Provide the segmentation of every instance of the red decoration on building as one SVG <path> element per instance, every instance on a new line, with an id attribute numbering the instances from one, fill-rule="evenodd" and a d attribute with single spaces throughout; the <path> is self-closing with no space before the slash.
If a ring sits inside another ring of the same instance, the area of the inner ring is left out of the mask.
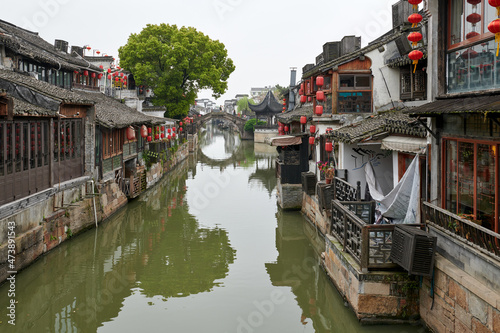
<path id="1" fill-rule="evenodd" d="M 413 60 L 414 67 L 414 71 L 412 72 L 415 72 L 417 64 L 418 64 L 418 60 L 419 60 L 423 57 L 423 53 L 420 51 L 418 50 L 414 50 L 410 52 L 409 55 L 408 55 L 411 60 Z"/>
<path id="2" fill-rule="evenodd" d="M 419 10 L 418 9 L 418 5 L 423 1 L 421 0 L 408 0 L 409 4 L 413 5 L 414 12 L 415 11 Z"/>
<path id="3" fill-rule="evenodd" d="M 94 78 L 96 77 L 96 73 L 91 73 L 91 77 Z"/>
<path id="4" fill-rule="evenodd" d="M 493 33 L 495 34 L 495 43 L 497 44 L 497 48 L 496 55 L 498 57 L 500 42 L 500 19 L 497 18 L 489 23 L 488 26 L 488 30 Z"/>
<path id="5" fill-rule="evenodd" d="M 74 72 L 75 76 L 76 75 L 80 72 L 76 70 Z"/>
<path id="6" fill-rule="evenodd" d="M 179 122 L 179 126 L 183 126 L 183 122 Z"/>
<path id="7" fill-rule="evenodd" d="M 134 140 L 136 139 L 135 132 L 134 128 L 131 126 L 130 125 L 127 129 L 127 139 L 130 140 Z"/>
<path id="8" fill-rule="evenodd" d="M 88 72 L 86 69 L 83 73 L 84 76 L 88 76 Z"/>
<path id="9" fill-rule="evenodd" d="M 171 132 L 171 129 L 169 128 L 168 127 L 167 131 L 170 135 Z"/>
<path id="10" fill-rule="evenodd" d="M 303 103 L 301 104 L 306 103 L 307 99 L 308 98 L 304 95 L 302 95 L 300 99 L 300 102 Z"/>
<path id="11" fill-rule="evenodd" d="M 164 126 L 161 126 L 161 131 L 163 132 L 165 128 Z"/>
<path id="12" fill-rule="evenodd" d="M 167 137 L 168 141 L 169 140 L 171 139 L 171 135 L 169 134 Z"/>
<path id="13" fill-rule="evenodd" d="M 150 127 L 148 127 L 148 134 L 151 134 L 152 132 L 152 128 Z"/>
<path id="14" fill-rule="evenodd" d="M 309 143 L 310 145 L 314 145 L 315 143 L 315 137 L 311 136 L 309 138 Z"/>
<path id="15" fill-rule="evenodd" d="M 323 76 L 320 76 L 316 77 L 316 84 L 320 89 L 323 86 L 324 82 L 324 78 Z"/>
<path id="16" fill-rule="evenodd" d="M 418 23 L 420 23 L 421 22 L 423 18 L 422 15 L 421 15 L 417 13 L 413 13 L 415 14 L 411 14 L 408 18 L 408 20 L 411 24 L 412 22 L 412 28 L 417 27 Z"/>
<path id="17" fill-rule="evenodd" d="M 152 141 L 152 137 L 151 136 L 147 136 L 147 141 L 150 142 Z"/>
<path id="18" fill-rule="evenodd" d="M 466 39 L 469 39 L 475 37 L 479 35 L 480 34 L 474 31 L 470 32 L 466 34 Z"/>
<path id="19" fill-rule="evenodd" d="M 117 82 L 120 80 L 117 76 L 115 79 L 116 83 Z"/>
<path id="20" fill-rule="evenodd" d="M 325 95 L 323 91 L 317 91 L 316 94 L 316 100 L 319 101 L 324 101 L 325 99 Z"/>
<path id="21" fill-rule="evenodd" d="M 304 125 L 307 123 L 307 117 L 305 116 L 301 116 L 300 119 L 300 123 Z"/>
<path id="22" fill-rule="evenodd" d="M 111 73 L 111 68 L 108 68 L 107 71 L 109 73 Z"/>
<path id="23" fill-rule="evenodd" d="M 471 48 L 469 48 L 461 54 L 461 57 L 464 59 L 473 59 L 477 57 L 478 55 L 478 53 Z"/>
<path id="24" fill-rule="evenodd" d="M 325 144 L 325 151 L 329 153 L 333 151 L 333 146 L 332 142 L 328 141 Z"/>
<path id="25" fill-rule="evenodd" d="M 87 46 L 87 50 L 91 50 L 91 47 L 89 46 Z"/>
<path id="26" fill-rule="evenodd" d="M 467 22 L 471 23 L 472 25 L 476 25 L 477 23 L 481 21 L 481 15 L 477 13 L 472 13 L 466 17 Z"/>
<path id="27" fill-rule="evenodd" d="M 160 133 L 162 134 L 160 135 L 162 139 L 166 136 L 165 135 L 164 133 Z"/>
<path id="28" fill-rule="evenodd" d="M 100 65 L 99 68 L 102 69 L 105 67 L 102 65 Z"/>
<path id="29" fill-rule="evenodd" d="M 97 54 L 99 55 L 101 52 L 100 51 L 96 51 Z"/>
<path id="30" fill-rule="evenodd" d="M 177 138 L 176 137 L 176 133 L 173 133 L 172 136 L 173 139 Z"/>
<path id="31" fill-rule="evenodd" d="M 416 47 L 418 43 L 418 42 L 422 40 L 422 34 L 419 32 L 413 32 L 409 34 L 408 37 L 407 37 L 410 42 L 412 42 L 412 47 Z"/>
<path id="32" fill-rule="evenodd" d="M 125 75 L 123 73 L 119 73 L 120 77 L 123 77 Z"/>
<path id="33" fill-rule="evenodd" d="M 308 96 L 307 100 L 308 102 L 312 102 L 312 97 L 310 96 Z"/>
<path id="34" fill-rule="evenodd" d="M 159 134 L 155 134 L 155 140 L 158 140 L 159 138 Z"/>
<path id="35" fill-rule="evenodd" d="M 285 132 L 289 132 L 289 127 L 286 125 L 285 124 L 284 131 Z"/>
<path id="36" fill-rule="evenodd" d="M 183 128 L 181 126 L 179 129 L 179 132 L 182 132 L 183 130 Z"/>
<path id="37" fill-rule="evenodd" d="M 99 80 L 102 79 L 103 75 L 101 72 L 99 75 L 98 73 L 98 78 Z"/>
<path id="38" fill-rule="evenodd" d="M 110 80 L 113 78 L 111 77 L 113 76 L 109 75 L 106 77 Z"/>
<path id="39" fill-rule="evenodd" d="M 172 127 L 172 132 L 175 132 L 176 130 L 176 128 L 174 127 Z"/>
<path id="40" fill-rule="evenodd" d="M 323 106 L 321 105 L 317 105 L 315 109 L 315 113 L 317 116 L 321 116 L 323 113 Z"/>
<path id="41" fill-rule="evenodd" d="M 500 0 L 488 0 L 489 5 L 493 7 L 496 7 L 497 11 L 497 16 L 500 17 Z"/>
<path id="42" fill-rule="evenodd" d="M 313 134 L 316 132 L 316 126 L 315 125 L 311 125 L 310 128 L 310 133 Z"/>
<path id="43" fill-rule="evenodd" d="M 142 125 L 141 128 L 141 137 L 143 138 L 147 137 L 148 131 L 147 127 L 144 125 Z"/>
<path id="44" fill-rule="evenodd" d="M 304 95 L 304 91 L 301 87 L 301 89 L 299 89 L 299 95 L 302 95 L 300 96 Z"/>
<path id="45" fill-rule="evenodd" d="M 282 132 L 284 128 L 282 124 L 281 123 L 278 127 L 279 132 Z"/>

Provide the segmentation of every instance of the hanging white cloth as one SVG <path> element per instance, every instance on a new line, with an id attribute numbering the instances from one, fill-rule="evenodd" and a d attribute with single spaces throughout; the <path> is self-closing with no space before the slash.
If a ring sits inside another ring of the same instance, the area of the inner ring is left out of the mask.
<path id="1" fill-rule="evenodd" d="M 420 211 L 419 207 L 420 199 L 420 187 L 419 156 L 418 153 L 399 182 L 390 193 L 384 195 L 378 183 L 371 163 L 366 163 L 365 170 L 366 180 L 372 197 L 377 203 L 376 209 L 380 212 L 382 216 L 392 219 L 392 223 L 406 223 L 410 224 L 419 223 L 420 219 Z"/>

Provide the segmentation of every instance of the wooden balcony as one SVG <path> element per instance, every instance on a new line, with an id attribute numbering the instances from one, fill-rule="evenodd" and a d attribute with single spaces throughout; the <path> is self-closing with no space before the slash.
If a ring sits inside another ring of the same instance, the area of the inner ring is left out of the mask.
<path id="1" fill-rule="evenodd" d="M 494 258 L 500 261 L 500 235 L 473 222 L 427 202 L 423 202 L 422 207 L 422 216 L 425 223 L 454 236 L 462 242 L 480 251 L 485 254 Z"/>

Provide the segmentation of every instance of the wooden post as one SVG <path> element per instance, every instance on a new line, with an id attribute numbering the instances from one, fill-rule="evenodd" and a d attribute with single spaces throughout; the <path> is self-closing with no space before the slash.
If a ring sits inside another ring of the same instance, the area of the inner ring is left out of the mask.
<path id="1" fill-rule="evenodd" d="M 357 181 L 356 190 L 356 199 L 357 201 L 361 201 L 361 182 L 359 181 Z"/>
<path id="2" fill-rule="evenodd" d="M 369 252 L 370 248 L 369 237 L 369 229 L 365 226 L 366 227 L 362 227 L 361 244 L 361 269 L 362 273 L 368 273 L 369 259 Z"/>
<path id="3" fill-rule="evenodd" d="M 346 252 L 347 242 L 347 216 L 346 212 L 342 209 L 343 213 L 344 230 L 343 241 L 343 252 Z"/>

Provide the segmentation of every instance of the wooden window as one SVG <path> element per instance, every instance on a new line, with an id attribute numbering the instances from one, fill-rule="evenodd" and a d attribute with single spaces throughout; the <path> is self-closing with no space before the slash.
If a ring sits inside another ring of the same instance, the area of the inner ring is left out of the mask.
<path id="1" fill-rule="evenodd" d="M 339 74 L 338 101 L 337 113 L 368 113 L 372 112 L 372 79 L 371 75 Z"/>
<path id="2" fill-rule="evenodd" d="M 422 100 L 426 99 L 426 85 L 427 79 L 426 72 L 422 70 L 422 65 L 418 65 L 414 74 L 413 70 L 413 66 L 409 67 L 400 67 L 400 100 Z"/>
<path id="3" fill-rule="evenodd" d="M 451 138 L 444 140 L 443 151 L 443 195 L 444 200 L 443 207 L 452 212 L 475 222 L 498 233 L 499 208 L 498 153 L 499 146 L 498 142 L 491 142 Z"/>

